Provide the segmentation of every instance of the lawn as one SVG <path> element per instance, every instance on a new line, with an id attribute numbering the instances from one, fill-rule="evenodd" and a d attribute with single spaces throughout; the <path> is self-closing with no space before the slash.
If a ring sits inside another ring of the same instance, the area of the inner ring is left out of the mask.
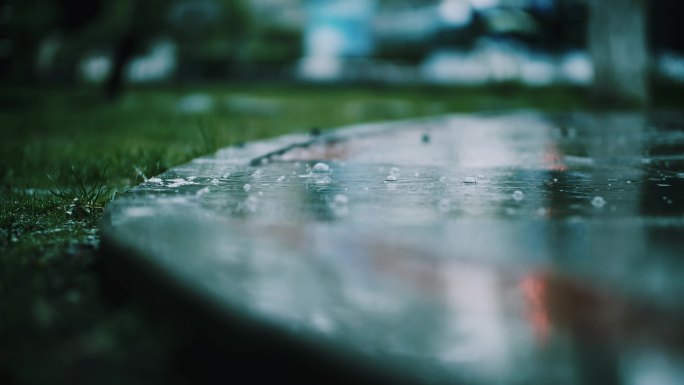
<path id="1" fill-rule="evenodd" d="M 178 340 L 172 326 L 159 325 L 133 301 L 115 302 L 102 290 L 98 274 L 98 222 L 107 203 L 126 189 L 175 165 L 225 146 L 295 131 L 308 131 L 367 121 L 397 119 L 457 112 L 518 108 L 537 108 L 547 110 L 573 110 L 587 107 L 582 90 L 554 88 L 526 89 L 514 86 L 490 88 L 427 88 L 243 86 L 165 87 L 131 89 L 116 103 L 105 103 L 98 89 L 82 88 L 73 89 L 7 86 L 0 90 L 0 162 L 0 384 L 95 383 L 99 384 L 186 383 L 187 379 L 172 372 Z"/>

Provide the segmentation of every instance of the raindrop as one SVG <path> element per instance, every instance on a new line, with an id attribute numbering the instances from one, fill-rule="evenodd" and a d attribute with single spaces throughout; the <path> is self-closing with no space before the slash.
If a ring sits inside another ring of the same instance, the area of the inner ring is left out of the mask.
<path id="1" fill-rule="evenodd" d="M 441 177 L 440 177 L 439 181 L 443 183 L 447 182 L 447 178 L 443 176 Z"/>
<path id="2" fill-rule="evenodd" d="M 396 182 L 398 180 L 396 176 L 394 175 L 389 175 L 385 177 L 384 181 L 387 182 Z"/>
<path id="3" fill-rule="evenodd" d="M 245 184 L 243 187 L 243 188 L 245 192 L 249 192 L 252 188 L 253 187 L 249 184 Z"/>
<path id="4" fill-rule="evenodd" d="M 283 175 L 281 175 L 281 176 L 277 178 L 276 182 L 280 182 L 284 181 L 286 177 Z"/>
<path id="5" fill-rule="evenodd" d="M 463 183 L 468 184 L 476 184 L 477 182 L 476 178 L 469 176 L 470 177 L 466 177 L 463 179 Z"/>
<path id="6" fill-rule="evenodd" d="M 430 142 L 430 138 L 429 134 L 425 133 L 422 136 L 421 141 L 424 143 L 428 143 Z"/>
<path id="7" fill-rule="evenodd" d="M 330 168 L 327 164 L 323 163 L 317 163 L 313 166 L 312 171 L 315 173 L 325 173 L 330 172 Z"/>
<path id="8" fill-rule="evenodd" d="M 627 180 L 626 182 L 627 184 L 631 184 L 633 182 L 631 180 Z"/>
<path id="9" fill-rule="evenodd" d="M 260 178 L 263 174 L 263 171 L 261 169 L 256 169 L 252 175 L 252 177 L 256 179 Z"/>
<path id="10" fill-rule="evenodd" d="M 258 194 L 259 196 L 263 196 L 263 191 L 259 191 Z"/>
<path id="11" fill-rule="evenodd" d="M 595 196 L 592 200 L 591 203 L 594 207 L 599 208 L 601 208 L 606 205 L 607 202 L 606 201 L 603 197 L 599 196 Z"/>
<path id="12" fill-rule="evenodd" d="M 419 172 L 415 172 L 414 175 L 414 177 L 419 177 L 420 175 L 420 173 Z"/>
<path id="13" fill-rule="evenodd" d="M 229 178 L 231 174 L 230 172 L 225 172 L 227 173 L 223 174 L 222 178 Z"/>
<path id="14" fill-rule="evenodd" d="M 524 194 L 522 191 L 518 190 L 516 190 L 512 195 L 513 199 L 516 201 L 522 201 L 524 198 Z"/>
<path id="15" fill-rule="evenodd" d="M 557 178 L 553 178 L 553 182 L 556 183 L 558 182 L 558 179 Z"/>
<path id="16" fill-rule="evenodd" d="M 212 179 L 210 183 L 213 185 L 217 185 L 219 184 L 219 180 L 215 178 L 213 179 Z"/>

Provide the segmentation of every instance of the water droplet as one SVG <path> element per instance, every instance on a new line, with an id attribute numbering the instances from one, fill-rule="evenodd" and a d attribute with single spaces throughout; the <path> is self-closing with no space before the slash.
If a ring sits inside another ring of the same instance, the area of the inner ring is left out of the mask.
<path id="1" fill-rule="evenodd" d="M 171 182 L 166 186 L 170 188 L 175 188 L 187 185 L 194 185 L 198 183 L 194 182 L 189 178 L 187 180 L 180 178 L 175 178 L 177 179 L 173 179 L 167 180 L 167 182 Z"/>
<path id="2" fill-rule="evenodd" d="M 253 212 L 257 211 L 258 202 L 258 198 L 254 196 L 250 195 L 250 196 L 246 198 L 244 202 L 240 205 L 238 209 L 242 211 Z"/>
<path id="3" fill-rule="evenodd" d="M 279 182 L 280 182 L 284 181 L 286 177 L 284 175 L 280 175 L 282 176 L 278 177 L 276 181 Z"/>
<path id="4" fill-rule="evenodd" d="M 222 178 L 229 178 L 231 174 L 230 172 L 225 172 L 227 173 L 223 174 Z"/>
<path id="5" fill-rule="evenodd" d="M 338 194 L 334 196 L 332 201 L 329 205 L 332 210 L 336 216 L 345 216 L 349 213 L 348 202 L 349 204 L 349 199 L 346 195 L 342 194 Z"/>
<path id="6" fill-rule="evenodd" d="M 443 214 L 444 214 L 450 211 L 451 201 L 447 199 L 441 199 L 438 203 L 437 207 L 439 212 Z"/>
<path id="7" fill-rule="evenodd" d="M 548 212 L 547 208 L 541 207 L 537 209 L 537 214 L 540 216 L 546 216 Z"/>
<path id="8" fill-rule="evenodd" d="M 463 179 L 463 183 L 468 184 L 476 184 L 477 182 L 476 178 L 469 176 L 470 177 L 466 177 Z"/>
<path id="9" fill-rule="evenodd" d="M 447 178 L 443 176 L 441 177 L 440 177 L 439 181 L 443 183 L 447 182 Z"/>
<path id="10" fill-rule="evenodd" d="M 558 179 L 557 178 L 553 178 L 553 182 L 556 183 L 558 182 Z"/>
<path id="11" fill-rule="evenodd" d="M 317 163 L 313 166 L 312 171 L 312 172 L 317 173 L 325 173 L 330 172 L 330 168 L 327 164 L 323 163 Z"/>
<path id="12" fill-rule="evenodd" d="M 263 191 L 259 191 L 258 194 L 259 196 L 263 196 Z"/>
<path id="13" fill-rule="evenodd" d="M 396 176 L 394 175 L 389 175 L 385 177 L 384 181 L 387 182 L 396 182 L 398 180 Z"/>
<path id="14" fill-rule="evenodd" d="M 343 194 L 338 194 L 334 196 L 333 202 L 338 205 L 347 205 L 349 202 L 349 197 Z"/>
<path id="15" fill-rule="evenodd" d="M 252 175 L 252 177 L 256 179 L 261 178 L 261 177 L 263 174 L 263 170 L 259 169 L 256 169 Z"/>
<path id="16" fill-rule="evenodd" d="M 252 188 L 253 187 L 249 184 L 245 184 L 243 187 L 243 188 L 245 192 L 249 192 Z"/>
<path id="17" fill-rule="evenodd" d="M 420 175 L 420 173 L 419 172 L 415 172 L 414 175 L 414 177 L 419 177 Z"/>
<path id="18" fill-rule="evenodd" d="M 210 183 L 213 185 L 217 185 L 219 184 L 219 180 L 215 178 L 213 179 L 212 179 Z"/>
<path id="19" fill-rule="evenodd" d="M 631 180 L 627 180 L 626 182 L 627 184 L 631 184 L 633 182 Z"/>
<path id="20" fill-rule="evenodd" d="M 592 200 L 591 203 L 594 207 L 599 208 L 601 208 L 605 206 L 607 202 L 606 201 L 603 197 L 599 196 L 595 196 Z"/>
<path id="21" fill-rule="evenodd" d="M 512 196 L 515 201 L 522 201 L 524 198 L 524 194 L 522 191 L 518 190 L 517 190 L 513 192 Z"/>

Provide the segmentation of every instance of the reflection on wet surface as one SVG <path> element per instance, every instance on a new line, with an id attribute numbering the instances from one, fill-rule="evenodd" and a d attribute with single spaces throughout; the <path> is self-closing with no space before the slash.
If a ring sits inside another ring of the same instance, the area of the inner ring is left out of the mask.
<path id="1" fill-rule="evenodd" d="M 111 206 L 107 235 L 141 252 L 193 290 L 216 299 L 233 311 L 369 361 L 423 382 L 598 384 L 676 384 L 684 377 L 684 121 L 678 114 L 641 115 L 633 114 L 546 116 L 530 113 L 451 117 L 339 131 L 303 146 L 293 142 L 257 143 L 250 148 L 226 150 L 177 168 L 140 186 Z"/>

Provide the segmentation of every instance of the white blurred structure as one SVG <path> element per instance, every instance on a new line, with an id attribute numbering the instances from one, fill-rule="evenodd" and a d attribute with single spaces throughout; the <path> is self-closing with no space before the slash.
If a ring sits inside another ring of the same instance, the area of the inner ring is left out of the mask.
<path id="1" fill-rule="evenodd" d="M 489 83 L 512 82 L 518 82 L 530 86 L 542 86 L 555 84 L 587 85 L 592 81 L 593 73 L 591 62 L 587 52 L 570 52 L 560 55 L 532 52 L 523 46 L 510 43 L 487 40 L 483 40 L 472 50 L 467 51 L 445 50 L 435 52 L 426 59 L 420 68 L 420 73 L 423 80 L 429 83 L 440 84 L 484 85 Z"/>
<path id="2" fill-rule="evenodd" d="M 342 78 L 344 58 L 367 57 L 373 52 L 373 36 L 371 28 L 372 19 L 375 13 L 376 5 L 375 0 L 310 0 L 307 6 L 308 23 L 305 28 L 304 37 L 304 45 L 305 57 L 301 60 L 298 70 L 299 76 L 307 80 L 320 81 L 334 81 Z"/>
<path id="3" fill-rule="evenodd" d="M 171 79 L 175 72 L 177 63 L 176 52 L 176 44 L 169 40 L 161 40 L 151 46 L 149 50 L 146 54 L 137 56 L 127 65 L 125 72 L 125 79 L 129 82 L 134 83 L 157 82 Z M 103 53 L 96 53 L 86 57 L 80 62 L 79 70 L 81 78 L 87 82 L 94 83 L 99 83 L 105 81 L 112 69 L 112 60 L 110 55 Z"/>
<path id="4" fill-rule="evenodd" d="M 657 72 L 668 81 L 679 83 L 684 83 L 684 54 L 672 52 L 665 52 L 660 55 L 656 61 Z"/>
<path id="5" fill-rule="evenodd" d="M 149 52 L 145 55 L 139 56 L 133 59 L 129 64 L 126 71 L 126 77 L 128 81 L 136 83 L 168 80 L 172 77 L 176 69 L 176 45 L 167 39 L 159 42 L 152 46 Z"/>

